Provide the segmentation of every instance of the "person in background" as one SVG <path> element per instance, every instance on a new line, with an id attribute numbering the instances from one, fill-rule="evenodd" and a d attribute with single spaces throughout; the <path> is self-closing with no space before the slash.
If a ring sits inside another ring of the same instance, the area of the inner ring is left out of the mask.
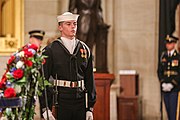
<path id="1" fill-rule="evenodd" d="M 30 31 L 29 32 L 29 42 L 30 44 L 34 44 L 38 47 L 39 51 L 41 46 L 45 33 L 45 31 L 41 30 L 32 30 Z M 34 119 L 39 119 L 39 113 L 40 115 L 39 109 L 40 109 L 37 103 L 36 104 L 36 109 L 35 107 L 36 116 L 35 114 Z"/>
<path id="2" fill-rule="evenodd" d="M 40 48 L 43 40 L 44 34 L 45 36 L 45 31 L 41 30 L 33 30 L 29 32 L 29 37 L 30 35 L 29 39 L 29 43 L 32 44 L 38 45 L 36 46 L 39 48 Z"/>
<path id="3" fill-rule="evenodd" d="M 53 82 L 54 88 L 56 92 L 54 93 L 58 93 L 57 100 L 54 100 L 56 104 L 58 101 L 58 108 L 56 112 L 56 120 L 93 120 L 93 108 L 96 101 L 96 93 L 94 77 L 93 72 L 92 55 L 89 49 L 85 43 L 77 39 L 76 40 L 77 20 L 79 15 L 70 13 L 71 12 L 66 12 L 57 17 L 58 24 L 58 28 L 61 34 L 61 37 L 57 39 L 47 46 L 45 47 L 44 51 L 44 55 L 48 56 L 44 65 L 44 75 L 47 80 L 53 78 Z M 40 97 L 41 110 L 46 107 L 44 101 L 45 98 L 44 95 Z M 49 104 L 53 104 L 52 97 L 48 97 L 52 94 L 48 92 L 47 93 Z"/>
<path id="4" fill-rule="evenodd" d="M 46 45 L 48 45 L 58 38 L 57 36 L 53 36 L 55 37 L 48 38 L 47 43 L 46 41 Z"/>
<path id="5" fill-rule="evenodd" d="M 168 117 L 169 120 L 176 120 L 176 118 L 179 113 L 178 111 L 177 113 L 178 103 L 178 93 L 180 89 L 180 55 L 175 48 L 178 38 L 171 35 L 167 35 L 166 40 L 166 46 L 167 50 L 162 53 L 158 67 L 158 76 L 161 86 L 162 94 L 164 101 Z"/>

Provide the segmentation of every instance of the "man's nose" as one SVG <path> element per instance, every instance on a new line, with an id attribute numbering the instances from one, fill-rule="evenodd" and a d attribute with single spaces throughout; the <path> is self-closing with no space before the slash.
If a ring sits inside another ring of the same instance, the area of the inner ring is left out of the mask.
<path id="1" fill-rule="evenodd" d="M 73 24 L 71 25 L 73 28 L 77 26 Z"/>

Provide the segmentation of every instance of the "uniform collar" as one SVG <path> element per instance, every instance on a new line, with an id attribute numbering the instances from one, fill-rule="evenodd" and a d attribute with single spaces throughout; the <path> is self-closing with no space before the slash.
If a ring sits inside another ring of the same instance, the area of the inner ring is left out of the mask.
<path id="1" fill-rule="evenodd" d="M 62 41 L 67 40 L 71 40 L 69 41 L 73 40 L 71 41 L 75 40 L 75 36 L 73 39 L 70 39 L 65 37 L 61 37 L 61 40 L 64 40 Z"/>
<path id="2" fill-rule="evenodd" d="M 176 50 L 174 49 L 170 51 L 168 51 L 168 56 L 169 54 L 169 52 L 171 57 Z"/>

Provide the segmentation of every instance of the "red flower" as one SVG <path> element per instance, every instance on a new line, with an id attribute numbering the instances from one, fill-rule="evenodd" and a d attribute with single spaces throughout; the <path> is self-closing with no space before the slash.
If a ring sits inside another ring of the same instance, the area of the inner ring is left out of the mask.
<path id="1" fill-rule="evenodd" d="M 6 71 L 2 77 L 0 83 L 0 89 L 4 88 L 5 87 L 5 83 L 7 79 L 6 75 L 7 71 Z"/>
<path id="2" fill-rule="evenodd" d="M 32 61 L 28 60 L 26 60 L 25 63 L 28 67 L 32 67 L 33 63 Z"/>
<path id="3" fill-rule="evenodd" d="M 16 93 L 14 89 L 12 88 L 7 88 L 4 92 L 4 97 L 9 98 L 17 96 L 16 95 Z"/>
<path id="4" fill-rule="evenodd" d="M 0 85 L 0 89 L 3 89 L 5 86 L 5 82 L 2 82 L 1 80 Z"/>
<path id="5" fill-rule="evenodd" d="M 14 61 L 15 57 L 16 56 L 11 56 L 9 60 L 8 59 L 8 64 L 10 64 Z"/>
<path id="6" fill-rule="evenodd" d="M 23 49 L 23 51 L 28 51 L 28 50 L 27 46 L 24 46 Z"/>
<path id="7" fill-rule="evenodd" d="M 15 79 L 19 79 L 23 77 L 24 74 L 23 71 L 24 70 L 18 69 L 13 72 L 13 76 Z"/>
<path id="8" fill-rule="evenodd" d="M 1 82 L 6 82 L 7 79 L 6 74 L 8 72 L 5 72 L 1 79 Z"/>
<path id="9" fill-rule="evenodd" d="M 33 44 L 32 44 L 28 47 L 31 48 L 37 51 L 38 47 L 37 45 Z"/>
<path id="10" fill-rule="evenodd" d="M 33 53 L 30 51 L 27 50 L 29 49 L 25 49 L 24 52 L 25 56 L 29 57 L 33 57 Z"/>

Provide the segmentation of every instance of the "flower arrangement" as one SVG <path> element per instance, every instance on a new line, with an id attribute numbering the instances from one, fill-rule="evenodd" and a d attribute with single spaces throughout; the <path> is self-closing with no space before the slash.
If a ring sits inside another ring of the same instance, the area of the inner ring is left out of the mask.
<path id="1" fill-rule="evenodd" d="M 37 46 L 33 44 L 27 44 L 12 55 L 8 61 L 6 71 L 2 77 L 0 81 L 0 102 L 2 101 L 1 100 L 9 102 L 7 101 L 11 100 L 12 102 L 12 99 L 17 98 L 21 100 L 21 105 L 16 107 L 14 107 L 3 105 L 0 104 L 0 108 L 3 108 L 3 116 L 5 116 L 8 120 L 10 119 L 23 120 L 33 120 L 35 107 L 35 97 L 36 97 L 41 94 L 41 90 L 43 90 L 45 85 L 50 85 L 41 74 L 41 71 L 42 65 L 45 61 L 44 57 L 45 58 L 46 56 L 41 55 L 39 51 Z"/>

